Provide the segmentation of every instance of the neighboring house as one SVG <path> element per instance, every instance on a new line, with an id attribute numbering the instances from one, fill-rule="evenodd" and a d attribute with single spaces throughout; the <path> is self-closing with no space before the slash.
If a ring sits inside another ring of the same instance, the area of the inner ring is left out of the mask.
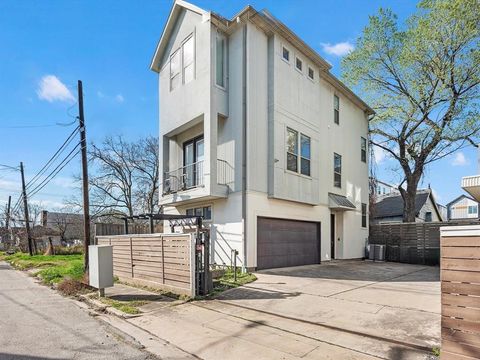
<path id="1" fill-rule="evenodd" d="M 386 196 L 381 198 L 375 203 L 374 208 L 373 223 L 377 224 L 390 223 L 399 223 L 403 221 L 403 199 L 401 195 L 393 194 L 395 195 Z M 415 207 L 416 209 L 416 222 L 431 222 L 444 221 L 439 210 L 431 189 L 417 190 Z"/>
<path id="2" fill-rule="evenodd" d="M 52 212 L 44 210 L 41 213 L 41 226 L 52 230 L 59 236 L 61 240 L 71 242 L 78 240 L 83 238 L 83 215 L 81 214 L 61 212 Z"/>
<path id="3" fill-rule="evenodd" d="M 448 220 L 456 220 L 479 219 L 479 205 L 477 201 L 470 197 L 466 195 L 461 195 L 452 201 L 447 205 L 448 213 Z"/>
<path id="4" fill-rule="evenodd" d="M 446 205 L 444 205 L 437 203 L 437 207 L 440 213 L 441 217 L 443 221 L 447 221 L 448 219 L 448 209 Z"/>
<path id="5" fill-rule="evenodd" d="M 374 178 L 370 178 L 371 184 L 371 193 L 377 197 L 379 196 L 388 195 L 394 193 L 399 193 L 397 186 L 393 185 L 387 183 Z"/>
<path id="6" fill-rule="evenodd" d="M 194 214 L 203 216 L 211 231 L 213 263 L 231 265 L 232 250 L 238 250 L 238 263 L 250 269 L 259 269 L 310 264 L 333 258 L 346 259 L 363 257 L 365 244 L 368 237 L 368 216 L 369 188 L 367 156 L 368 117 L 374 112 L 330 72 L 331 65 L 282 23 L 266 11 L 258 12 L 248 5 L 230 20 L 185 2 L 177 0 L 174 4 L 151 63 L 151 69 L 159 74 L 160 108 L 160 167 L 162 182 L 160 202 L 166 214 Z"/>

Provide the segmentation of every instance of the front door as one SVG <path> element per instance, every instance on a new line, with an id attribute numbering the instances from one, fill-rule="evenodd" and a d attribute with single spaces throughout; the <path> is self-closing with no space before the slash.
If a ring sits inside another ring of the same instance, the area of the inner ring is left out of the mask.
<path id="1" fill-rule="evenodd" d="M 331 214 L 330 219 L 331 238 L 331 259 L 335 259 L 335 230 L 336 226 L 335 221 L 335 214 Z"/>
<path id="2" fill-rule="evenodd" d="M 184 179 L 184 184 L 186 188 L 191 188 L 203 184 L 203 171 L 204 149 L 204 143 L 203 136 L 201 136 L 184 143 L 184 169 L 183 173 Z"/>

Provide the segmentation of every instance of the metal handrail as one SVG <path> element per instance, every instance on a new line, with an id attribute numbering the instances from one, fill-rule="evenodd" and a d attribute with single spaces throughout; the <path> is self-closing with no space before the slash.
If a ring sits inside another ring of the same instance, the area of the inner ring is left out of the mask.
<path id="1" fill-rule="evenodd" d="M 204 185 L 204 176 L 203 165 L 204 161 L 202 160 L 179 168 L 175 170 L 165 173 L 163 189 L 163 194 L 167 194 L 185 190 L 192 188 L 198 187 Z"/>

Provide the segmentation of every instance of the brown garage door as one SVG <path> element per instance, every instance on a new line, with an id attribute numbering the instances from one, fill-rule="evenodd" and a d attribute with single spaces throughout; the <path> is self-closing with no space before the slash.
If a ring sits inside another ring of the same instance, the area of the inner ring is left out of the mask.
<path id="1" fill-rule="evenodd" d="M 257 269 L 263 269 L 314 264 L 320 263 L 320 223 L 316 222 L 296 221 L 285 219 L 258 217 L 257 222 Z"/>

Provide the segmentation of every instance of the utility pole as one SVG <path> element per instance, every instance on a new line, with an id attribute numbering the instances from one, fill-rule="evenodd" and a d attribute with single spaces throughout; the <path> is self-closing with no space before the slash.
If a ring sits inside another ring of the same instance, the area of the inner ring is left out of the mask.
<path id="1" fill-rule="evenodd" d="M 22 185 L 22 194 L 24 206 L 25 224 L 28 242 L 28 247 L 30 256 L 34 255 L 33 254 L 32 238 L 31 236 L 29 220 L 28 206 L 26 189 L 24 171 L 23 162 L 20 162 L 20 166 Z"/>
<path id="2" fill-rule="evenodd" d="M 6 220 L 6 230 L 8 242 L 9 245 L 7 246 L 10 246 L 9 225 L 10 220 L 11 202 L 11 196 L 9 196 L 8 201 L 7 207 Z"/>
<path id="3" fill-rule="evenodd" d="M 82 183 L 83 199 L 84 221 L 84 269 L 86 273 L 88 270 L 89 263 L 88 263 L 90 239 L 90 227 L 89 204 L 89 194 L 88 177 L 87 148 L 85 124 L 84 118 L 83 97 L 83 90 L 82 81 L 78 79 L 78 93 L 79 115 L 80 142 L 81 146 L 82 168 Z"/>

